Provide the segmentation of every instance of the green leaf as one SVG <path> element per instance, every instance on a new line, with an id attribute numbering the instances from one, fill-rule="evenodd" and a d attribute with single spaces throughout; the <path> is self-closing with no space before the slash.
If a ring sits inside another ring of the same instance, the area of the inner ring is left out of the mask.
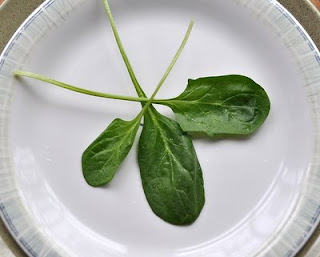
<path id="1" fill-rule="evenodd" d="M 99 136 L 84 152 L 82 156 L 82 168 L 84 177 L 88 184 L 92 186 L 100 186 L 106 184 L 111 181 L 116 171 L 131 149 L 138 130 L 141 114 L 131 121 L 125 121 L 121 119 L 115 119 Z"/>
<path id="2" fill-rule="evenodd" d="M 270 108 L 270 101 L 264 89 L 248 77 L 237 75 L 228 75 L 224 76 L 200 78 L 195 80 L 189 80 L 187 87 L 183 93 L 175 98 L 167 100 L 159 100 L 155 102 L 166 105 L 170 107 L 176 115 L 178 121 L 183 131 L 189 132 L 204 133 L 210 136 L 222 134 L 227 134 L 242 135 L 249 134 L 257 130 L 262 124 L 268 116 Z"/>
<path id="3" fill-rule="evenodd" d="M 200 213 L 205 201 L 202 173 L 191 138 L 182 131 L 178 123 L 160 114 L 151 105 L 144 115 L 144 124 L 139 143 L 138 159 L 143 187 L 147 200 L 154 213 L 167 222 L 177 225 L 189 224 L 195 221 Z"/>

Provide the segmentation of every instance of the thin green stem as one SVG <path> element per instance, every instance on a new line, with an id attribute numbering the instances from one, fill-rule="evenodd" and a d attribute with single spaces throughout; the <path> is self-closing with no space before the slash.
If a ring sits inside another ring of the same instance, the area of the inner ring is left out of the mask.
<path id="1" fill-rule="evenodd" d="M 138 95 L 141 97 L 147 98 L 139 83 L 136 77 L 132 67 L 126 53 L 124 49 L 117 29 L 115 25 L 111 10 L 109 4 L 107 0 L 104 0 L 104 3 L 107 14 L 116 40 L 118 47 L 126 66 L 129 73 L 131 79 L 136 90 Z"/>
<path id="2" fill-rule="evenodd" d="M 80 93 L 100 97 L 114 99 L 141 102 L 144 107 L 142 111 L 139 115 L 143 115 L 147 108 L 151 103 L 160 103 L 166 101 L 162 99 L 161 100 L 153 99 L 161 87 L 173 68 L 186 44 L 187 41 L 191 33 L 194 23 L 193 19 L 190 22 L 187 31 L 181 44 L 178 50 L 170 64 L 158 84 L 155 90 L 150 99 L 147 99 L 145 94 L 141 88 L 135 76 L 132 68 L 128 58 L 125 52 L 118 34 L 117 29 L 114 23 L 111 11 L 107 0 L 104 0 L 105 7 L 116 39 L 118 46 L 131 78 L 137 92 L 140 97 L 134 97 L 117 95 L 88 90 L 70 85 L 53 79 L 42 75 L 30 72 L 24 71 L 18 71 L 14 72 L 14 75 L 19 76 L 23 76 L 35 79 L 61 87 L 70 90 Z"/>
<path id="3" fill-rule="evenodd" d="M 120 52 L 124 61 L 132 81 L 139 96 L 142 97 L 146 98 L 146 95 L 139 84 L 135 75 L 133 69 L 127 56 L 123 46 L 116 26 L 114 22 L 113 16 L 109 5 L 108 0 L 104 0 L 104 4 L 114 35 L 116 41 Z M 168 76 L 174 66 L 180 55 L 185 46 L 188 39 L 192 30 L 194 24 L 194 20 L 191 20 L 184 38 L 178 50 L 166 71 L 160 81 L 154 94 L 155 96 L 158 91 Z"/>
<path id="4" fill-rule="evenodd" d="M 155 104 L 166 105 L 166 103 L 172 101 L 172 99 L 154 99 L 152 102 L 152 104 Z"/>
<path id="5" fill-rule="evenodd" d="M 188 29 L 180 46 L 178 50 L 170 64 L 165 72 L 163 76 L 159 82 L 155 90 L 152 95 L 148 101 L 143 107 L 141 114 L 143 115 L 147 109 L 152 103 L 154 99 L 154 98 L 160 89 L 166 79 L 174 66 L 180 55 L 185 46 L 188 39 L 192 30 L 194 23 L 194 22 L 192 19 L 188 27 Z"/>
<path id="6" fill-rule="evenodd" d="M 39 80 L 48 83 L 55 85 L 59 87 L 73 91 L 80 93 L 94 96 L 98 97 L 114 99 L 120 100 L 124 100 L 138 102 L 146 102 L 150 99 L 137 97 L 124 96 L 93 91 L 73 86 L 53 79 L 42 75 L 30 72 L 24 71 L 16 71 L 15 70 L 14 75 L 19 76 L 29 77 L 30 78 Z"/>
<path id="7" fill-rule="evenodd" d="M 155 91 L 151 97 L 152 98 L 149 98 L 153 100 L 154 96 L 155 96 L 166 79 L 170 73 L 172 69 L 177 61 L 185 46 L 191 33 L 194 23 L 194 22 L 195 21 L 191 20 L 188 27 L 187 31 L 181 44 L 177 52 L 174 57 L 169 66 L 165 72 L 158 85 Z"/>

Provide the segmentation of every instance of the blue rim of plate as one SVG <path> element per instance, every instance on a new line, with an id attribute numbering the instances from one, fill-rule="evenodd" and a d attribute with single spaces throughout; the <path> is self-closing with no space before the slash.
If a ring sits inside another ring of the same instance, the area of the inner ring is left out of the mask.
<path id="1" fill-rule="evenodd" d="M 19 68 L 24 62 L 27 57 L 26 53 L 31 50 L 48 30 L 61 25 L 67 16 L 75 9 L 79 7 L 85 0 L 47 0 L 30 15 L 14 34 L 0 56 L 0 169 L 0 215 L 10 233 L 27 255 L 32 257 L 41 256 L 47 257 L 70 256 L 58 246 L 47 240 L 44 233 L 34 225 L 28 209 L 23 200 L 23 196 L 19 191 L 15 179 L 15 175 L 10 154 L 8 138 L 8 121 L 10 114 L 10 105 L 14 92 L 12 71 Z M 320 153 L 320 141 L 317 135 L 319 118 L 320 102 L 317 96 L 320 86 L 320 53 L 310 37 L 299 23 L 281 4 L 274 0 L 233 0 L 242 8 L 248 8 L 259 19 L 271 25 L 272 32 L 278 36 L 295 58 L 298 66 L 304 78 L 306 93 L 312 106 L 313 113 L 315 146 L 314 153 Z M 299 251 L 315 229 L 320 221 L 320 161 L 315 159 L 312 166 L 306 175 L 293 209 L 293 213 L 287 217 L 270 238 L 258 251 L 251 256 L 263 256 L 292 257 Z M 47 24 L 45 29 L 40 28 L 43 33 L 34 33 L 39 29 L 38 22 Z"/>

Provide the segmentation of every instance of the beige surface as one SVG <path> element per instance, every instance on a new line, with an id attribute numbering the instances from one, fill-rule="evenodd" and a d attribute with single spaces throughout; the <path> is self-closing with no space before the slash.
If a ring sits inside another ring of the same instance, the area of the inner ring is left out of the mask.
<path id="1" fill-rule="evenodd" d="M 0 53 L 12 35 L 18 27 L 38 5 L 44 1 L 42 0 L 7 0 L 1 5 L 0 10 Z M 279 0 L 298 20 L 302 24 L 319 48 L 320 48 L 320 14 L 312 4 L 307 0 Z M 0 257 L 26 257 L 26 256 L 9 234 L 1 221 L 0 222 Z M 320 235 L 320 225 L 311 239 L 307 243 L 296 257 L 303 257 L 314 242 Z M 320 5 L 320 0 L 311 0 Z M 311 257 L 320 257 L 320 252 L 319 254 Z M 4 0 L 0 0 L 1 3 Z"/>

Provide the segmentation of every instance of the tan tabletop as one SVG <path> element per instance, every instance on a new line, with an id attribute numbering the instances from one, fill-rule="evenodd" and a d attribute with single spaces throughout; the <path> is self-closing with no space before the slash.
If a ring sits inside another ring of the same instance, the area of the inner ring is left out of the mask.
<path id="1" fill-rule="evenodd" d="M 7 42 L 18 27 L 28 16 L 33 10 L 41 4 L 45 0 L 0 0 L 0 53 L 1 53 Z M 320 0 L 278 0 L 282 5 L 288 9 L 303 26 L 309 34 L 319 49 L 320 49 L 320 13 L 317 8 L 320 10 Z M 9 234 L 1 220 L 0 221 L 0 257 L 26 257 L 26 255 L 12 238 Z M 314 234 L 298 254 L 297 257 L 320 257 L 320 224 Z"/>

